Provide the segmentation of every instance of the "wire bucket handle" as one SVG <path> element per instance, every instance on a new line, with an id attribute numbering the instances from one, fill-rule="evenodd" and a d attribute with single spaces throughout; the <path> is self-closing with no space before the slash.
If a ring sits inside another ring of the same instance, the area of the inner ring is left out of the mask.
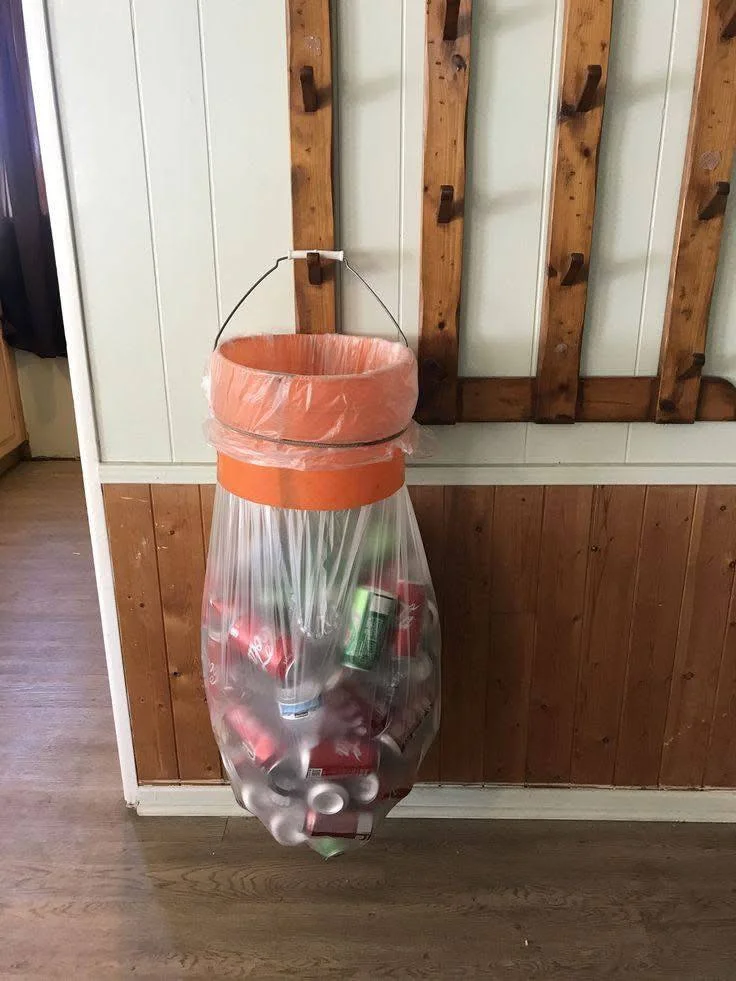
<path id="1" fill-rule="evenodd" d="M 343 250 L 291 250 L 286 254 L 277 258 L 272 266 L 266 270 L 240 298 L 225 319 L 216 336 L 212 350 L 216 349 L 222 335 L 230 322 L 245 301 L 266 278 L 276 271 L 281 263 L 288 260 L 306 259 L 311 255 L 317 255 L 321 258 L 342 262 L 345 266 L 363 285 L 372 295 L 391 320 L 405 345 L 409 346 L 407 338 L 397 320 L 388 307 L 371 285 L 364 278 L 350 263 Z"/>

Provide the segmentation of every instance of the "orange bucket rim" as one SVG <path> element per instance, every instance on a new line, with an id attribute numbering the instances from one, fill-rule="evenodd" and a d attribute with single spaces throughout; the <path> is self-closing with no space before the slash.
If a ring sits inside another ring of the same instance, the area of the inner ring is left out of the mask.
<path id="1" fill-rule="evenodd" d="M 236 336 L 221 342 L 215 350 L 214 355 L 222 357 L 236 367 L 253 374 L 272 377 L 286 377 L 296 379 L 310 379 L 340 380 L 355 379 L 368 376 L 372 377 L 393 371 L 400 367 L 412 364 L 416 359 L 412 350 L 399 342 L 382 338 L 332 333 L 322 334 L 262 333 Z M 280 342 L 284 341 L 295 346 L 304 343 L 301 339 L 307 337 L 311 338 L 311 343 L 324 344 L 325 346 L 366 341 L 381 347 L 399 348 L 402 356 L 389 363 L 364 371 L 345 373 L 317 373 L 313 374 L 283 371 L 254 367 L 229 357 L 225 349 L 236 344 L 246 346 L 248 342 L 266 338 Z"/>

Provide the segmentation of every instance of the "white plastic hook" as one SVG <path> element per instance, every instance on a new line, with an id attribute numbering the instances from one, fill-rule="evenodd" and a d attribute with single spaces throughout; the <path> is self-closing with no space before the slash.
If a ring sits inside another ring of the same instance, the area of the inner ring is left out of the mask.
<path id="1" fill-rule="evenodd" d="M 287 257 L 292 260 L 299 259 L 306 259 L 308 255 L 316 253 L 322 258 L 342 262 L 344 261 L 345 255 L 344 250 L 329 250 L 310 249 L 306 250 L 289 250 Z"/>

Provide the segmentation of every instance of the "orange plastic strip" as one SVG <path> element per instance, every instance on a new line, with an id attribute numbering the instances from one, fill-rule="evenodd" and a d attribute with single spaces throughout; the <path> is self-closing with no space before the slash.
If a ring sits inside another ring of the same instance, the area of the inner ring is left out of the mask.
<path id="1" fill-rule="evenodd" d="M 363 506 L 389 497 L 404 485 L 405 469 L 403 453 L 397 452 L 391 460 L 337 470 L 313 471 L 271 467 L 250 464 L 218 453 L 217 476 L 220 485 L 237 496 L 255 503 L 290 509 L 313 510 L 340 510 Z"/>

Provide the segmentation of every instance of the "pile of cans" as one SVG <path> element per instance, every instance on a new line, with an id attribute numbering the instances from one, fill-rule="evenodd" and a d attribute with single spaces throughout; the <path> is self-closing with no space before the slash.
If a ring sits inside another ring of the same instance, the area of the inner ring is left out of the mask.
<path id="1" fill-rule="evenodd" d="M 436 733 L 439 712 L 438 683 L 439 627 L 434 595 L 423 555 L 397 558 L 395 547 L 377 555 L 368 536 L 369 561 L 362 560 L 359 547 L 339 584 L 328 579 L 317 587 L 319 616 L 309 618 L 280 562 L 256 585 L 245 577 L 224 601 L 223 590 L 207 595 L 203 626 L 203 653 L 209 703 L 223 762 L 238 803 L 262 820 L 277 841 L 285 845 L 307 844 L 327 858 L 371 837 L 379 819 L 409 793 L 421 761 Z"/>

